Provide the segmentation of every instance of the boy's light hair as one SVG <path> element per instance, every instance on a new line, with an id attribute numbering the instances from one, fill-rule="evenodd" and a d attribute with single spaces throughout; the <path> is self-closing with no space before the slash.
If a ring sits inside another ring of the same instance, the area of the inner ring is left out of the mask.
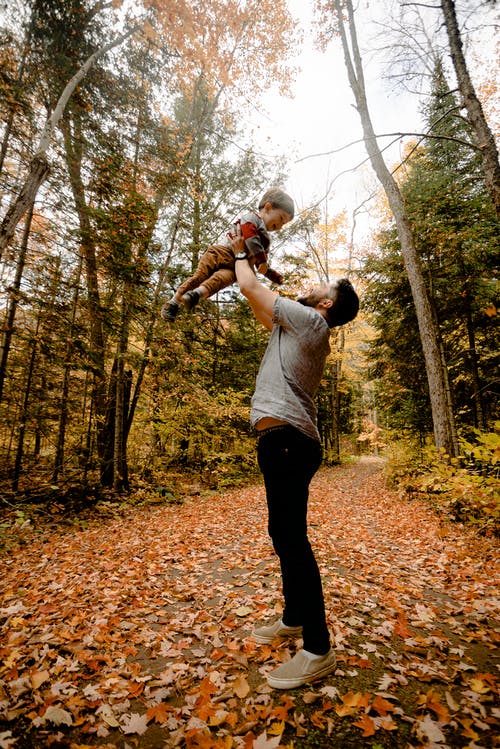
<path id="1" fill-rule="evenodd" d="M 265 192 L 260 201 L 258 206 L 261 210 L 267 203 L 271 204 L 273 208 L 284 210 L 293 220 L 294 214 L 294 201 L 287 193 L 280 188 L 276 187 L 272 187 Z"/>

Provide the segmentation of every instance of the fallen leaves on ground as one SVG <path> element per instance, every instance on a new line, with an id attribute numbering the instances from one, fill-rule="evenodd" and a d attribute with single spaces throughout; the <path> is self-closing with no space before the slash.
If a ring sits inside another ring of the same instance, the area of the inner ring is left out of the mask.
<path id="1" fill-rule="evenodd" d="M 29 542 L 3 560 L 1 615 L 4 633 L 0 649 L 0 747 L 164 747 L 212 749 L 274 749 L 306 746 L 333 747 L 483 748 L 495 746 L 499 714 L 495 659 L 499 635 L 494 626 L 498 611 L 495 542 L 459 526 L 447 525 L 422 503 L 402 498 L 385 486 L 381 462 L 363 458 L 355 464 L 321 470 L 311 486 L 310 533 L 323 577 L 329 624 L 338 659 L 337 671 L 319 682 L 288 692 L 273 691 L 264 679 L 267 672 L 292 655 L 297 642 L 258 646 L 249 637 L 254 624 L 280 614 L 280 574 L 267 534 L 264 492 L 261 485 L 189 500 L 184 505 L 142 507 L 82 530 L 51 526 L 33 530 Z"/>

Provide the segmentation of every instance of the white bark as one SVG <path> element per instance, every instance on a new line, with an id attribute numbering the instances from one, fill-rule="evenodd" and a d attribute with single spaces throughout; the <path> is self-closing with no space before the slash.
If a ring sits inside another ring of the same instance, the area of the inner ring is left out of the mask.
<path id="1" fill-rule="evenodd" d="M 403 258 L 410 285 L 415 306 L 429 387 L 431 406 L 436 447 L 451 455 L 456 455 L 457 449 L 453 439 L 453 415 L 448 406 L 444 376 L 432 310 L 419 259 L 399 188 L 385 162 L 377 142 L 368 108 L 361 55 L 358 46 L 353 7 L 351 0 L 346 0 L 344 6 L 347 10 L 349 35 L 348 39 L 340 0 L 335 0 L 335 7 L 347 71 L 350 85 L 355 97 L 356 106 L 361 120 L 366 148 L 373 168 L 385 192 L 395 220 Z"/>
<path id="2" fill-rule="evenodd" d="M 51 115 L 47 118 L 36 150 L 30 163 L 28 175 L 19 194 L 7 211 L 0 226 L 0 260 L 3 251 L 9 244 L 19 223 L 28 209 L 30 209 L 34 204 L 38 190 L 46 178 L 50 170 L 47 153 L 56 128 L 71 96 L 80 82 L 85 76 L 96 60 L 111 49 L 117 46 L 137 31 L 138 27 L 134 27 L 92 54 L 66 85 Z"/>

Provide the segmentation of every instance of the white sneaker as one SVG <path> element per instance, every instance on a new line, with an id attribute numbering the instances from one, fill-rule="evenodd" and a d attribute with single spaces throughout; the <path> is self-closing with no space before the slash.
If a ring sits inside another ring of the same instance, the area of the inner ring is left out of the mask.
<path id="1" fill-rule="evenodd" d="M 283 664 L 273 671 L 267 676 L 267 680 L 270 686 L 277 689 L 289 689 L 297 687 L 303 684 L 325 676 L 333 671 L 336 667 L 336 656 L 332 649 L 324 655 L 311 658 L 301 648 L 291 660 Z"/>
<path id="2" fill-rule="evenodd" d="M 278 638 L 285 638 L 289 637 L 294 638 L 298 638 L 302 636 L 302 627 L 288 627 L 282 623 L 281 619 L 278 619 L 272 624 L 259 627 L 254 630 L 251 637 L 258 643 L 263 644 L 271 643 Z"/>

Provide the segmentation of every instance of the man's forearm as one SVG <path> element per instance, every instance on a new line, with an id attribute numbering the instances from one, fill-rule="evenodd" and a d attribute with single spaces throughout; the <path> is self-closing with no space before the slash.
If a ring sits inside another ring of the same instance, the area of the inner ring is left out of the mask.
<path id="1" fill-rule="evenodd" d="M 261 285 L 248 261 L 248 260 L 235 261 L 235 273 L 241 291 L 248 299 L 252 292 L 253 291 L 255 293 L 256 288 L 261 286 Z"/>
<path id="2" fill-rule="evenodd" d="M 235 274 L 242 293 L 248 300 L 256 318 L 267 328 L 271 331 L 272 327 L 273 308 L 275 300 L 277 295 L 259 281 L 247 260 L 237 260 L 235 263 Z"/>

